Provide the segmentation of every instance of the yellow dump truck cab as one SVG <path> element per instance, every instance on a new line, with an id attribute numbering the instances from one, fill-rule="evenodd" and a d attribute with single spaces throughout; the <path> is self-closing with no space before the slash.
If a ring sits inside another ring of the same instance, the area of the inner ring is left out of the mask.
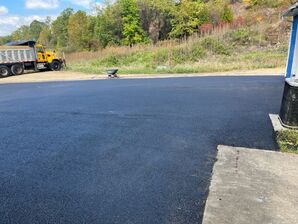
<path id="1" fill-rule="evenodd" d="M 48 68 L 52 70 L 57 71 L 61 69 L 63 63 L 64 63 L 63 59 L 57 57 L 57 55 L 55 51 L 52 51 L 46 50 L 44 46 L 40 44 L 35 44 L 35 48 L 37 56 L 37 68 L 39 69 Z"/>

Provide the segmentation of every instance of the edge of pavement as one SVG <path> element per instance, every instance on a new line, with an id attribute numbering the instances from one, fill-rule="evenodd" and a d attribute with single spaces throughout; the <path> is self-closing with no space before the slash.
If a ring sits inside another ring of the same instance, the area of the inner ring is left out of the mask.
<path id="1" fill-rule="evenodd" d="M 4 78 L 0 78 L 0 84 L 21 83 L 45 82 L 68 81 L 73 81 L 96 80 L 106 80 L 108 79 L 106 74 L 88 74 L 79 72 L 65 71 L 53 72 L 55 71 L 47 71 L 45 72 L 39 72 L 27 73 L 17 76 L 12 76 Z M 234 71 L 226 72 L 204 73 L 190 73 L 168 74 L 120 74 L 120 79 L 133 79 L 164 78 L 169 78 L 192 77 L 227 76 L 282 76 L 283 72 L 281 68 L 274 69 L 264 69 L 252 70 Z"/>

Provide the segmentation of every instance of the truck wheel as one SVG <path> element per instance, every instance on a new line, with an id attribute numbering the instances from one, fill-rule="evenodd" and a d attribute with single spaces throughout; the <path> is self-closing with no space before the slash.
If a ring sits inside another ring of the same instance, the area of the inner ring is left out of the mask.
<path id="1" fill-rule="evenodd" d="M 10 71 L 8 67 L 6 66 L 0 66 L 0 77 L 8 77 L 10 75 Z"/>
<path id="2" fill-rule="evenodd" d="M 24 71 L 24 69 L 22 65 L 20 64 L 14 64 L 11 68 L 11 70 L 12 74 L 17 75 L 21 75 Z"/>
<path id="3" fill-rule="evenodd" d="M 54 71 L 59 71 L 61 68 L 61 63 L 58 61 L 53 61 L 50 65 L 51 70 Z"/>

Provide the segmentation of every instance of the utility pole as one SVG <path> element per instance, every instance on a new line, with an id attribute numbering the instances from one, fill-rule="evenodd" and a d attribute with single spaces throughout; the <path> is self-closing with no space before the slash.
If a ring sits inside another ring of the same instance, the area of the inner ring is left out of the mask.
<path id="1" fill-rule="evenodd" d="M 285 75 L 285 84 L 282 102 L 281 108 L 279 116 L 283 125 L 290 128 L 298 128 L 298 1 L 288 9 L 283 15 L 283 17 L 293 17 L 291 33 L 289 44 L 288 58 L 286 70 Z"/>

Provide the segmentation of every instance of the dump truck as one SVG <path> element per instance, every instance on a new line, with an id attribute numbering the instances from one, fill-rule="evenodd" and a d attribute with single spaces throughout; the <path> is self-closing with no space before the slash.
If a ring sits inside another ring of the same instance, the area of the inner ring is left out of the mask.
<path id="1" fill-rule="evenodd" d="M 16 42 L 11 42 L 7 44 L 0 47 L 0 77 L 6 77 L 12 75 L 21 75 L 26 70 L 36 70 L 34 71 L 48 70 L 59 71 L 65 63 L 65 60 L 57 57 L 55 51 L 51 51 L 47 50 L 42 44 L 38 44 L 34 41 L 20 41 Z"/>

